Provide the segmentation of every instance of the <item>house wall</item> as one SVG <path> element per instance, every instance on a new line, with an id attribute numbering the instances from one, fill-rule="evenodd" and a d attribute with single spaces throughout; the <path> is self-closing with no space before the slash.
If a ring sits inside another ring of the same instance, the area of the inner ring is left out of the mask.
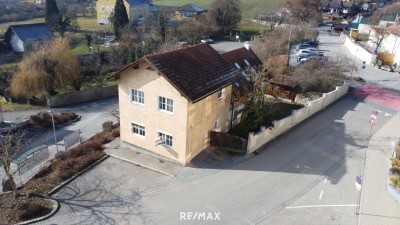
<path id="1" fill-rule="evenodd" d="M 140 17 L 146 18 L 150 12 L 149 11 L 149 5 L 139 5 L 135 6 L 130 6 L 130 9 L 128 14 L 130 22 L 132 23 L 135 20 Z"/>
<path id="2" fill-rule="evenodd" d="M 261 127 L 260 131 L 256 133 L 249 133 L 247 151 L 247 153 L 251 153 L 255 151 L 264 145 L 278 136 L 304 120 L 311 116 L 317 112 L 322 110 L 340 98 L 348 92 L 349 86 L 347 83 L 342 86 L 338 87 L 334 91 L 324 94 L 322 98 L 316 100 L 308 103 L 305 107 L 297 110 L 293 110 L 291 115 L 278 121 L 274 121 L 272 127 Z"/>
<path id="3" fill-rule="evenodd" d="M 12 31 L 11 44 L 12 47 L 14 51 L 19 52 L 24 52 L 24 44 L 20 38 Z"/>
<path id="4" fill-rule="evenodd" d="M 186 162 L 190 162 L 191 159 L 204 149 L 209 146 L 209 132 L 212 130 L 224 132 L 227 132 L 230 124 L 230 101 L 232 90 L 232 84 L 223 89 L 223 97 L 218 100 L 218 92 L 212 94 L 205 98 L 200 101 L 196 102 L 195 104 L 191 103 L 188 104 L 188 116 L 187 131 L 188 129 L 187 144 L 188 142 L 187 149 Z M 219 119 L 220 128 L 214 129 L 214 123 Z"/>
<path id="5" fill-rule="evenodd" d="M 371 31 L 370 25 L 366 24 L 359 24 L 359 25 L 358 29 L 360 34 L 369 34 Z"/>
<path id="6" fill-rule="evenodd" d="M 366 61 L 367 64 L 371 64 L 371 62 L 373 62 L 375 58 L 375 55 L 373 54 L 363 47 L 362 47 L 357 44 L 351 39 L 348 37 L 346 37 L 344 45 L 347 47 L 351 54 L 360 59 L 363 61 Z"/>
<path id="7" fill-rule="evenodd" d="M 122 144 L 127 143 L 141 148 L 156 154 L 184 164 L 186 163 L 187 120 L 188 112 L 188 102 L 163 76 L 158 75 L 156 71 L 147 69 L 150 66 L 145 62 L 141 62 L 138 69 L 129 68 L 121 72 L 119 86 L 120 125 L 121 133 L 121 138 Z M 173 105 L 174 109 L 173 115 L 158 111 L 158 96 L 161 96 L 173 99 Z M 173 142 L 172 147 L 161 145 L 155 146 L 155 142 L 158 138 L 157 131 L 161 131 L 169 134 L 173 136 Z M 135 104 L 130 101 L 130 88 L 134 88 L 143 91 L 145 96 L 144 105 Z M 131 122 L 145 126 L 145 137 L 134 135 L 132 132 Z"/>
<path id="8" fill-rule="evenodd" d="M 107 18 L 109 17 L 112 12 L 112 10 L 115 6 L 116 2 L 116 0 L 98 0 L 96 3 L 97 21 L 100 25 L 100 23 L 106 24 L 110 24 L 110 22 Z M 128 15 L 129 17 L 129 4 L 125 1 L 123 1 Z M 104 10 L 102 10 L 102 5 L 104 8 Z M 107 5 L 109 10 L 107 12 Z"/>

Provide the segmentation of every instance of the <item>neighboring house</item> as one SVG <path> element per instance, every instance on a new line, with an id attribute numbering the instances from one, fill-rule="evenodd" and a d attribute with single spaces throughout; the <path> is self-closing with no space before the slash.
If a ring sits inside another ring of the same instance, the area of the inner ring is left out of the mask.
<path id="1" fill-rule="evenodd" d="M 209 134 L 211 130 L 225 132 L 229 129 L 232 85 L 242 74 L 233 64 L 229 62 L 208 44 L 200 44 L 191 47 L 183 48 L 163 53 L 149 55 L 119 70 L 114 76 L 119 79 L 119 95 L 121 138 L 121 146 L 131 148 L 139 148 L 148 153 L 159 156 L 184 164 L 188 164 L 190 160 L 209 145 Z"/>
<path id="2" fill-rule="evenodd" d="M 390 62 L 385 64 L 390 64 L 395 63 L 400 66 L 400 25 L 394 24 L 390 24 L 386 29 L 386 33 L 384 38 L 377 52 L 386 53 L 386 58 L 390 58 Z M 375 41 L 376 37 L 376 32 L 372 29 L 371 29 L 370 39 Z M 374 48 L 376 47 L 376 44 L 369 40 L 368 45 Z"/>
<path id="3" fill-rule="evenodd" d="M 379 24 L 379 26 L 383 26 L 385 27 L 389 24 L 394 24 L 398 22 L 399 20 L 399 14 L 383 14 L 380 19 Z"/>
<path id="4" fill-rule="evenodd" d="M 252 92 L 254 85 L 248 73 L 251 73 L 255 75 L 258 74 L 260 67 L 262 67 L 263 63 L 253 51 L 252 49 L 247 46 L 247 48 L 245 47 L 222 53 L 221 55 L 239 70 L 241 71 L 242 75 L 238 80 L 234 82 L 233 89 L 233 94 L 234 98 L 233 105 L 233 115 L 232 120 L 234 125 L 240 117 L 240 111 L 244 108 L 247 101 L 248 93 Z"/>
<path id="5" fill-rule="evenodd" d="M 148 0 L 124 0 L 124 4 L 127 11 L 128 17 L 131 24 L 136 22 L 145 20 L 149 14 L 162 13 L 168 15 L 171 17 L 176 13 L 182 12 L 182 15 L 186 17 L 190 17 L 198 14 L 205 11 L 205 10 L 197 6 L 190 4 L 180 7 L 172 6 L 156 5 L 150 4 Z M 98 24 L 111 24 L 110 18 L 114 13 L 114 11 L 116 0 L 99 0 L 96 2 L 97 20 Z"/>
<path id="6" fill-rule="evenodd" d="M 192 4 L 188 4 L 183 6 L 175 8 L 175 13 L 174 18 L 180 19 L 181 18 L 188 18 L 199 15 L 201 13 L 206 11 L 206 10 L 202 8 Z"/>
<path id="7" fill-rule="evenodd" d="M 321 4 L 322 8 L 326 9 L 330 9 L 337 10 L 342 8 L 343 7 L 342 0 L 321 0 Z"/>
<path id="8" fill-rule="evenodd" d="M 53 38 L 53 34 L 45 23 L 35 23 L 37 24 L 32 24 L 10 25 L 5 33 L 5 43 L 9 44 L 13 49 L 14 51 L 19 52 L 24 52 L 36 49 L 40 44 Z"/>

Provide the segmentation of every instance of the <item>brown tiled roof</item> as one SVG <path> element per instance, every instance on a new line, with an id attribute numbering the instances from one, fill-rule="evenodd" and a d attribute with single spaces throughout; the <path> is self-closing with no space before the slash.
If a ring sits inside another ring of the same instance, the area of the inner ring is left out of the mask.
<path id="1" fill-rule="evenodd" d="M 152 65 L 183 95 L 192 102 L 195 102 L 228 85 L 235 81 L 242 73 L 238 70 L 215 50 L 207 44 L 200 44 L 188 48 L 184 48 L 164 53 L 148 55 L 144 59 L 146 60 Z"/>
<path id="2" fill-rule="evenodd" d="M 262 62 L 252 50 L 251 47 L 248 51 L 246 48 L 242 47 L 242 48 L 237 49 L 220 54 L 232 64 L 238 63 L 237 64 L 243 69 L 247 68 L 247 66 L 244 61 L 246 59 L 252 67 L 256 68 L 262 65 Z"/>

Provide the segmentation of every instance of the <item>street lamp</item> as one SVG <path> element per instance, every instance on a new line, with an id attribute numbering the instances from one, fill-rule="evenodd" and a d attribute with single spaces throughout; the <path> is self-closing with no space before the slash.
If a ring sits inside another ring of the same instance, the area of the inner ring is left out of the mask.
<path id="1" fill-rule="evenodd" d="M 58 154 L 58 149 L 56 136 L 55 125 L 53 111 L 51 110 L 49 111 L 48 111 L 51 115 L 52 119 L 53 131 L 55 144 L 57 152 Z"/>

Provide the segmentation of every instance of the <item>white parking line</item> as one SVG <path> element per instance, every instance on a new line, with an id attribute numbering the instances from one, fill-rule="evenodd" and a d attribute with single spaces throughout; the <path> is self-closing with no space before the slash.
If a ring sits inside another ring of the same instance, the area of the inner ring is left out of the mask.
<path id="1" fill-rule="evenodd" d="M 305 208 L 316 208 L 331 207 L 356 207 L 359 205 L 310 205 L 306 206 L 294 206 L 286 207 L 286 209 L 290 209 Z"/>
<path id="2" fill-rule="evenodd" d="M 319 199 L 320 201 L 322 198 L 322 196 L 324 192 L 323 189 L 320 194 Z"/>

